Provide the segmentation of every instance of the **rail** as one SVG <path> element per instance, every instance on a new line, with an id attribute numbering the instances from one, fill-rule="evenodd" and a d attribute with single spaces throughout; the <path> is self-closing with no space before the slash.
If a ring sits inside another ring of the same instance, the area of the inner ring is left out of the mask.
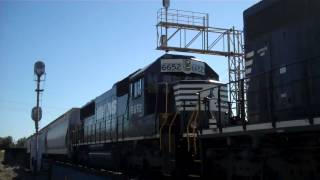
<path id="1" fill-rule="evenodd" d="M 161 8 L 157 13 L 157 19 L 158 23 L 165 23 L 180 24 L 196 26 L 208 27 L 208 19 L 209 17 L 207 13 L 203 13 L 197 12 L 188 11 L 173 9 L 168 9 L 167 12 L 165 8 Z"/>

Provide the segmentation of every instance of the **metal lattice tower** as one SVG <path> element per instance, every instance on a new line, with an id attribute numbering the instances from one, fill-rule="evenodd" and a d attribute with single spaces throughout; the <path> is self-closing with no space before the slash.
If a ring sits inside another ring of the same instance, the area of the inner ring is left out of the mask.
<path id="1" fill-rule="evenodd" d="M 209 15 L 205 13 L 186 11 L 165 8 L 161 8 L 157 13 L 157 50 L 184 52 L 223 56 L 228 58 L 229 86 L 229 99 L 233 116 L 238 116 L 240 113 L 240 102 L 246 98 L 242 97 L 240 80 L 244 78 L 245 74 L 243 44 L 243 31 L 237 30 L 233 27 L 229 29 L 212 27 L 209 26 Z"/>

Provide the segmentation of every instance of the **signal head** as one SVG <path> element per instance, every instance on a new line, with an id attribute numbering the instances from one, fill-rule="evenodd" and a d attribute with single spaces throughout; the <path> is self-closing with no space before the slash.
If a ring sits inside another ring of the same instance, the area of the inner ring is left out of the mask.
<path id="1" fill-rule="evenodd" d="M 45 64 L 41 61 L 37 61 L 34 65 L 34 73 L 38 76 L 40 77 L 41 76 L 45 73 Z"/>

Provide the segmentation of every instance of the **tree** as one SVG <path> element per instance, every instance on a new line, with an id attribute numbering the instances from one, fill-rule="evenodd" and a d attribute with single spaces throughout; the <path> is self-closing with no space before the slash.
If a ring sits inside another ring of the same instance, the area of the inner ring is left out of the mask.
<path id="1" fill-rule="evenodd" d="M 11 147 L 14 145 L 13 140 L 14 139 L 10 136 L 6 136 L 8 137 L 0 137 L 0 149 L 3 149 Z"/>
<path id="2" fill-rule="evenodd" d="M 16 143 L 15 147 L 24 147 L 27 140 L 27 138 L 25 137 L 18 139 Z"/>

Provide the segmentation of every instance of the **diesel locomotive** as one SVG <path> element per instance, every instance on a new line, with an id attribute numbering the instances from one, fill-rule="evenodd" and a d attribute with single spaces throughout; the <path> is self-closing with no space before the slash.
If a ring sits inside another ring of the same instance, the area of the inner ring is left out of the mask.
<path id="1" fill-rule="evenodd" d="M 229 179 L 320 179 L 320 135 L 320 82 L 319 70 L 320 64 L 320 47 L 318 41 L 320 37 L 320 0 L 265 0 L 259 2 L 244 12 L 245 59 L 246 77 L 239 81 L 238 104 L 240 108 L 239 114 L 235 114 L 228 96 L 228 83 L 220 83 L 218 74 L 206 63 L 192 56 L 165 54 L 149 65 L 136 71 L 114 84 L 111 89 L 79 108 L 73 108 L 39 131 L 39 157 L 35 157 L 35 136 L 30 137 L 27 144 L 31 159 L 63 159 L 78 163 L 120 171 L 140 174 L 144 172 L 155 171 L 160 172 L 164 175 L 180 178 Z M 44 163 L 38 162 L 38 168 L 42 167 Z"/>
<path id="2" fill-rule="evenodd" d="M 57 157 L 57 155 L 63 155 L 81 163 L 87 163 L 98 166 L 104 166 L 109 168 L 124 169 L 139 168 L 147 166 L 151 168 L 162 168 L 165 160 L 164 156 L 168 156 L 167 161 L 175 161 L 174 157 L 169 157 L 167 151 L 173 153 L 177 147 L 178 141 L 182 141 L 180 146 L 186 146 L 185 138 L 181 140 L 177 137 L 185 135 L 192 136 L 192 141 L 197 134 L 197 129 L 200 117 L 208 115 L 203 110 L 211 111 L 212 120 L 201 121 L 202 126 L 215 129 L 218 116 L 227 122 L 228 102 L 227 86 L 219 81 L 219 75 L 205 63 L 191 56 L 165 54 L 149 65 L 131 74 L 122 80 L 114 84 L 112 88 L 80 108 L 73 108 L 44 128 L 39 132 L 40 152 L 44 157 Z M 191 137 L 187 147 L 182 150 L 184 154 L 192 154 L 188 152 L 195 142 L 190 142 Z M 211 90 L 205 93 L 197 94 L 198 91 L 211 89 L 210 88 L 219 86 L 219 99 L 217 90 Z M 211 99 L 205 104 L 199 101 L 198 97 L 202 99 L 210 95 Z M 170 166 L 169 172 L 174 170 L 175 166 Z"/>

